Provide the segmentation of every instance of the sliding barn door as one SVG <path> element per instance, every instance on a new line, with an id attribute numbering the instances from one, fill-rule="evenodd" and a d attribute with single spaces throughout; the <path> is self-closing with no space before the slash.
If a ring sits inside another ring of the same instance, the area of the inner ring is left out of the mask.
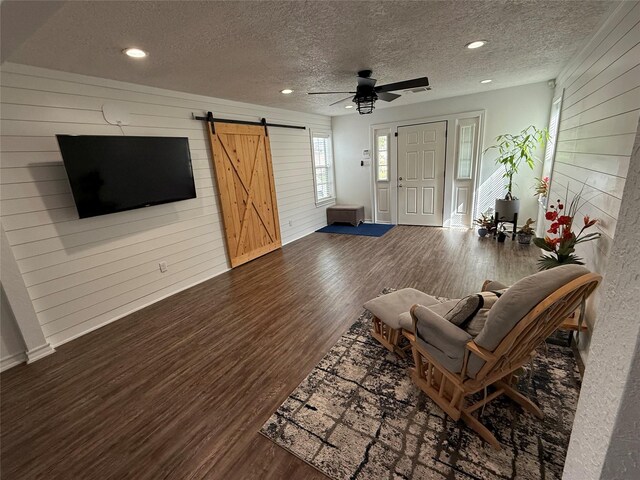
<path id="1" fill-rule="evenodd" d="M 223 218 L 227 249 L 232 267 L 240 265 L 281 247 L 281 238 L 269 140 L 264 127 L 258 126 L 215 122 L 214 127 L 215 133 L 209 132 L 215 170 Z"/>

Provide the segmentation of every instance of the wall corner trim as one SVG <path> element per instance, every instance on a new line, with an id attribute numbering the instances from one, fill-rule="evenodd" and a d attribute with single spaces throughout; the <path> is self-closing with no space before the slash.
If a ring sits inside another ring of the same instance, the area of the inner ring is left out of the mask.
<path id="1" fill-rule="evenodd" d="M 24 352 L 18 352 L 18 353 L 4 357 L 0 361 L 0 372 L 7 370 L 26 361 L 26 356 Z"/>
<path id="2" fill-rule="evenodd" d="M 32 363 L 49 355 L 54 353 L 55 349 L 48 343 L 40 346 L 29 350 L 26 353 L 27 360 L 26 363 L 28 364 Z"/>

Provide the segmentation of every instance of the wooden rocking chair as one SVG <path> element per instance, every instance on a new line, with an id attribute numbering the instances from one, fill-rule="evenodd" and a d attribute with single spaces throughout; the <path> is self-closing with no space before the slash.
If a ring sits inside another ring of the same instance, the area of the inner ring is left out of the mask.
<path id="1" fill-rule="evenodd" d="M 461 419 L 497 450 L 501 447 L 496 437 L 472 414 L 487 403 L 504 394 L 536 416 L 542 419 L 543 413 L 533 402 L 516 390 L 514 373 L 534 357 L 536 348 L 591 294 L 601 280 L 601 276 L 589 272 L 585 267 L 568 265 L 532 275 L 516 283 L 504 293 L 491 309 L 483 330 L 473 339 L 468 333 L 441 317 L 425 306 L 415 305 L 411 308 L 411 325 L 403 324 L 403 333 L 411 345 L 415 367 L 411 369 L 412 381 L 454 420 Z M 480 391 L 486 393 L 482 399 L 474 402 L 471 396 Z M 492 387 L 493 391 L 487 395 L 486 387 Z"/>

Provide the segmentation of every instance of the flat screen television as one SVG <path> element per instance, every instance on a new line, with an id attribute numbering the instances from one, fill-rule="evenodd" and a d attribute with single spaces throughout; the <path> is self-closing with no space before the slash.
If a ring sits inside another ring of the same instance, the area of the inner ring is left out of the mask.
<path id="1" fill-rule="evenodd" d="M 104 136 L 82 135 L 56 135 L 80 219 L 86 218 L 188 199 L 196 197 L 188 139 L 179 137 Z"/>

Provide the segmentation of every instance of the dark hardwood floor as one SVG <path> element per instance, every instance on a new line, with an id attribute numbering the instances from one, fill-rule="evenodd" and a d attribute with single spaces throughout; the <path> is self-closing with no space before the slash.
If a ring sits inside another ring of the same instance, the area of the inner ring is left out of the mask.
<path id="1" fill-rule="evenodd" d="M 315 365 L 363 310 L 361 305 L 387 287 L 414 287 L 436 295 L 458 297 L 477 291 L 486 277 L 509 283 L 535 271 L 536 249 L 507 240 L 505 244 L 479 239 L 473 231 L 399 226 L 380 238 L 315 233 L 270 254 L 164 300 L 58 348 L 57 353 L 31 365 L 16 367 L 1 374 L 1 474 L 5 480 L 46 478 L 91 479 L 318 479 L 326 477 L 258 434 L 261 425 Z"/>

